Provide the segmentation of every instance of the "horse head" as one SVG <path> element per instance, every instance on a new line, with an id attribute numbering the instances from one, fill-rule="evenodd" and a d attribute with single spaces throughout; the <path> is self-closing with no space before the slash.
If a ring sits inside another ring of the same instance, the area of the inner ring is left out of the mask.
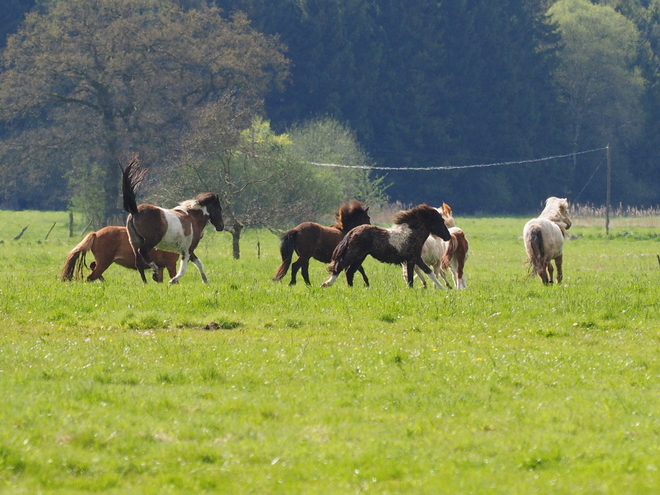
<path id="1" fill-rule="evenodd" d="M 445 220 L 442 215 L 437 209 L 430 207 L 426 205 L 421 206 L 427 206 L 428 210 L 426 210 L 426 224 L 429 229 L 430 233 L 439 237 L 445 241 L 449 241 L 451 239 L 451 235 L 445 223 Z"/>
<path id="2" fill-rule="evenodd" d="M 412 230 L 417 230 L 421 228 L 426 229 L 429 233 L 437 236 L 446 241 L 450 240 L 451 236 L 442 216 L 438 209 L 432 207 L 425 204 L 422 204 L 408 210 L 402 211 L 395 215 L 393 219 L 393 224 L 408 224 Z"/>
<path id="3" fill-rule="evenodd" d="M 222 215 L 222 210 L 218 195 L 213 193 L 203 193 L 198 195 L 196 199 L 199 205 L 206 208 L 210 223 L 215 227 L 216 231 L 222 231 L 224 228 L 224 223 Z"/>
<path id="4" fill-rule="evenodd" d="M 343 204 L 339 209 L 335 215 L 340 230 L 347 232 L 357 226 L 364 224 L 370 224 L 370 217 L 368 214 L 369 207 L 365 207 L 360 201 L 353 199 L 347 203 Z"/>
<path id="5" fill-rule="evenodd" d="M 557 224 L 561 228 L 562 232 L 569 229 L 571 227 L 572 223 L 568 216 L 568 211 L 569 205 L 566 198 L 549 197 L 546 201 L 546 205 L 541 215 L 541 217 L 547 218 Z"/>
<path id="6" fill-rule="evenodd" d="M 449 228 L 456 226 L 453 217 L 453 213 L 451 207 L 447 204 L 443 202 L 442 208 L 437 209 L 441 214 L 445 222 L 445 225 Z"/>

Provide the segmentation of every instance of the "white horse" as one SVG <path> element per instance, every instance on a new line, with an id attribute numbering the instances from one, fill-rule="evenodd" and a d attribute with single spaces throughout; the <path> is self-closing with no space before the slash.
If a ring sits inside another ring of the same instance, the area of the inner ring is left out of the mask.
<path id="1" fill-rule="evenodd" d="M 523 238 L 528 258 L 528 262 L 534 274 L 539 275 L 544 284 L 553 284 L 553 267 L 550 261 L 554 260 L 557 270 L 557 283 L 561 283 L 563 276 L 562 268 L 564 239 L 566 232 L 571 226 L 571 222 L 568 216 L 568 201 L 564 198 L 551 197 L 546 200 L 546 205 L 540 216 L 527 222 L 523 230 Z"/>
<path id="2" fill-rule="evenodd" d="M 451 289 L 452 287 L 448 280 L 446 272 L 451 269 L 455 289 L 465 289 L 467 286 L 464 275 L 464 267 L 467 259 L 469 246 L 467 239 L 462 229 L 456 227 L 450 206 L 443 202 L 442 208 L 436 208 L 441 214 L 450 233 L 451 237 L 448 242 L 432 234 L 426 239 L 422 249 L 422 260 L 433 269 L 435 275 L 442 277 L 447 287 Z M 428 286 L 423 273 L 418 267 L 414 268 L 424 287 Z M 407 279 L 407 270 L 404 265 L 403 270 L 404 279 Z"/>

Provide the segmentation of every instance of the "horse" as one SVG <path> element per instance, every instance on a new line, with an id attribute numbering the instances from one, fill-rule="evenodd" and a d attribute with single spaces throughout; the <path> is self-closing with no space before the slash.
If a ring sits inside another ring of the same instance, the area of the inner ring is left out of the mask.
<path id="1" fill-rule="evenodd" d="M 442 287 L 434 273 L 421 258 L 422 247 L 429 234 L 434 234 L 446 241 L 450 241 L 450 233 L 439 211 L 429 205 L 423 204 L 399 213 L 393 218 L 394 225 L 388 229 L 371 225 L 357 226 L 349 232 L 333 251 L 331 263 L 329 267 L 330 278 L 321 285 L 327 287 L 332 285 L 341 271 L 345 269 L 348 286 L 352 286 L 355 272 L 360 268 L 367 255 L 370 255 L 379 261 L 392 264 L 407 264 L 408 286 L 412 287 L 414 265 L 419 266 L 431 279 L 437 288 Z"/>
<path id="2" fill-rule="evenodd" d="M 289 285 L 296 285 L 296 275 L 299 269 L 306 284 L 311 285 L 308 273 L 309 261 L 313 258 L 324 263 L 330 263 L 333 250 L 350 230 L 359 225 L 370 224 L 370 218 L 368 214 L 368 207 L 364 207 L 362 203 L 356 200 L 351 200 L 340 207 L 335 213 L 336 223 L 328 227 L 312 222 L 305 222 L 300 224 L 284 233 L 281 238 L 280 250 L 282 261 L 273 277 L 273 281 L 279 281 L 285 276 L 290 265 L 291 265 L 291 279 Z M 359 270 L 368 285 L 368 279 L 361 266 Z M 294 251 L 298 256 L 297 260 L 291 264 Z"/>
<path id="3" fill-rule="evenodd" d="M 93 271 L 87 276 L 87 281 L 104 280 L 102 275 L 112 263 L 116 263 L 124 267 L 137 270 L 135 255 L 131 246 L 126 228 L 122 226 L 109 226 L 90 233 L 68 253 L 60 278 L 63 281 L 69 281 L 74 278 L 83 278 L 82 270 L 86 265 L 86 254 L 91 251 L 95 259 L 88 267 Z M 159 269 L 153 272 L 153 281 L 162 282 L 164 267 L 168 270 L 170 277 L 174 276 L 176 272 L 176 265 L 179 255 L 171 252 L 153 249 L 149 254 Z"/>
<path id="4" fill-rule="evenodd" d="M 447 242 L 432 234 L 427 238 L 422 248 L 422 260 L 432 268 L 436 277 L 440 275 L 448 288 L 452 288 L 446 276 L 446 271 L 451 270 L 454 286 L 458 290 L 467 288 L 464 276 L 464 267 L 468 255 L 469 245 L 466 237 L 462 229 L 456 227 L 450 206 L 443 202 L 442 208 L 438 208 L 451 235 L 451 239 Z M 421 269 L 415 265 L 415 271 L 425 288 L 428 285 Z M 403 279 L 407 281 L 407 269 L 404 265 L 403 270 Z"/>
<path id="5" fill-rule="evenodd" d="M 528 263 L 530 267 L 530 273 L 539 275 L 543 283 L 547 285 L 553 283 L 553 267 L 551 263 L 554 259 L 557 271 L 557 283 L 561 283 L 563 278 L 562 266 L 563 260 L 563 245 L 566 232 L 571 226 L 571 222 L 568 216 L 568 202 L 566 198 L 551 197 L 546 200 L 544 209 L 539 217 L 528 221 L 525 225 L 523 231 L 523 238 L 528 258 Z"/>
<path id="6" fill-rule="evenodd" d="M 129 213 L 126 225 L 131 245 L 135 254 L 136 263 L 143 282 L 147 282 L 144 272 L 145 263 L 155 270 L 157 266 L 149 254 L 155 246 L 165 250 L 181 253 L 181 261 L 178 272 L 168 282 L 175 285 L 186 272 L 188 263 L 192 261 L 198 269 L 204 283 L 208 283 L 202 262 L 196 255 L 194 251 L 203 235 L 204 228 L 209 221 L 217 231 L 222 231 L 224 227 L 220 202 L 218 195 L 210 192 L 201 193 L 193 199 L 184 201 L 172 210 L 148 204 L 136 204 L 136 191 L 146 175 L 146 170 L 141 168 L 139 158 L 135 155 L 122 172 L 123 209 Z"/>

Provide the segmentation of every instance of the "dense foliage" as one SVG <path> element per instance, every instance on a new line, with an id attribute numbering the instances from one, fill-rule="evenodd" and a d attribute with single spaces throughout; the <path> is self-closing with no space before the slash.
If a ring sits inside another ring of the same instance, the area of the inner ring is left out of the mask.
<path id="1" fill-rule="evenodd" d="M 419 0 L 413 7 L 396 0 L 213 0 L 225 19 L 238 12 L 246 12 L 256 41 L 257 32 L 281 42 L 290 65 L 290 77 L 280 91 L 269 85 L 263 112 L 279 133 L 312 119 L 331 117 L 354 131 L 363 148 L 377 165 L 387 167 L 454 167 L 536 159 L 611 146 L 613 165 L 612 202 L 645 206 L 660 203 L 659 141 L 660 94 L 658 56 L 660 49 L 660 1 L 593 0 L 454 0 L 450 2 Z M 518 212 L 532 210 L 548 195 L 565 196 L 574 201 L 602 204 L 605 200 L 605 151 L 598 151 L 565 158 L 487 167 L 412 172 L 392 170 L 385 173 L 391 199 L 409 203 L 450 201 L 458 212 Z M 62 168 L 71 169 L 89 157 L 69 156 L 58 161 L 42 159 L 38 172 L 24 178 L 10 165 L 24 159 L 13 147 L 2 153 L 0 203 L 10 207 L 18 192 L 35 191 L 22 206 L 45 207 L 64 204 L 71 195 L 62 181 Z M 133 140 L 147 153 L 174 152 L 169 145 L 183 127 L 174 125 L 152 142 Z M 206 0 L 180 0 L 182 12 L 209 11 Z M 17 27 L 16 2 L 3 26 L 8 33 Z M 15 120 L 3 129 L 5 133 L 35 121 Z M 69 147 L 66 136 L 53 136 Z M 37 134 L 52 149 L 56 144 Z M 179 113 L 176 123 L 189 122 Z M 36 2 L 41 9 L 52 1 Z M 64 186 L 48 189 L 48 184 L 60 184 Z"/>

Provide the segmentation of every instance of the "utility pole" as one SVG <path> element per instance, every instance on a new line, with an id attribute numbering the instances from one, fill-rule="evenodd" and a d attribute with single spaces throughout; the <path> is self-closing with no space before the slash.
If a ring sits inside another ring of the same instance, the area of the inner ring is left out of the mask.
<path id="1" fill-rule="evenodd" d="M 610 147 L 609 142 L 606 148 L 607 158 L 607 166 L 606 189 L 606 221 L 605 225 L 606 229 L 606 235 L 610 234 L 609 233 L 610 213 L 611 189 L 611 160 Z"/>

